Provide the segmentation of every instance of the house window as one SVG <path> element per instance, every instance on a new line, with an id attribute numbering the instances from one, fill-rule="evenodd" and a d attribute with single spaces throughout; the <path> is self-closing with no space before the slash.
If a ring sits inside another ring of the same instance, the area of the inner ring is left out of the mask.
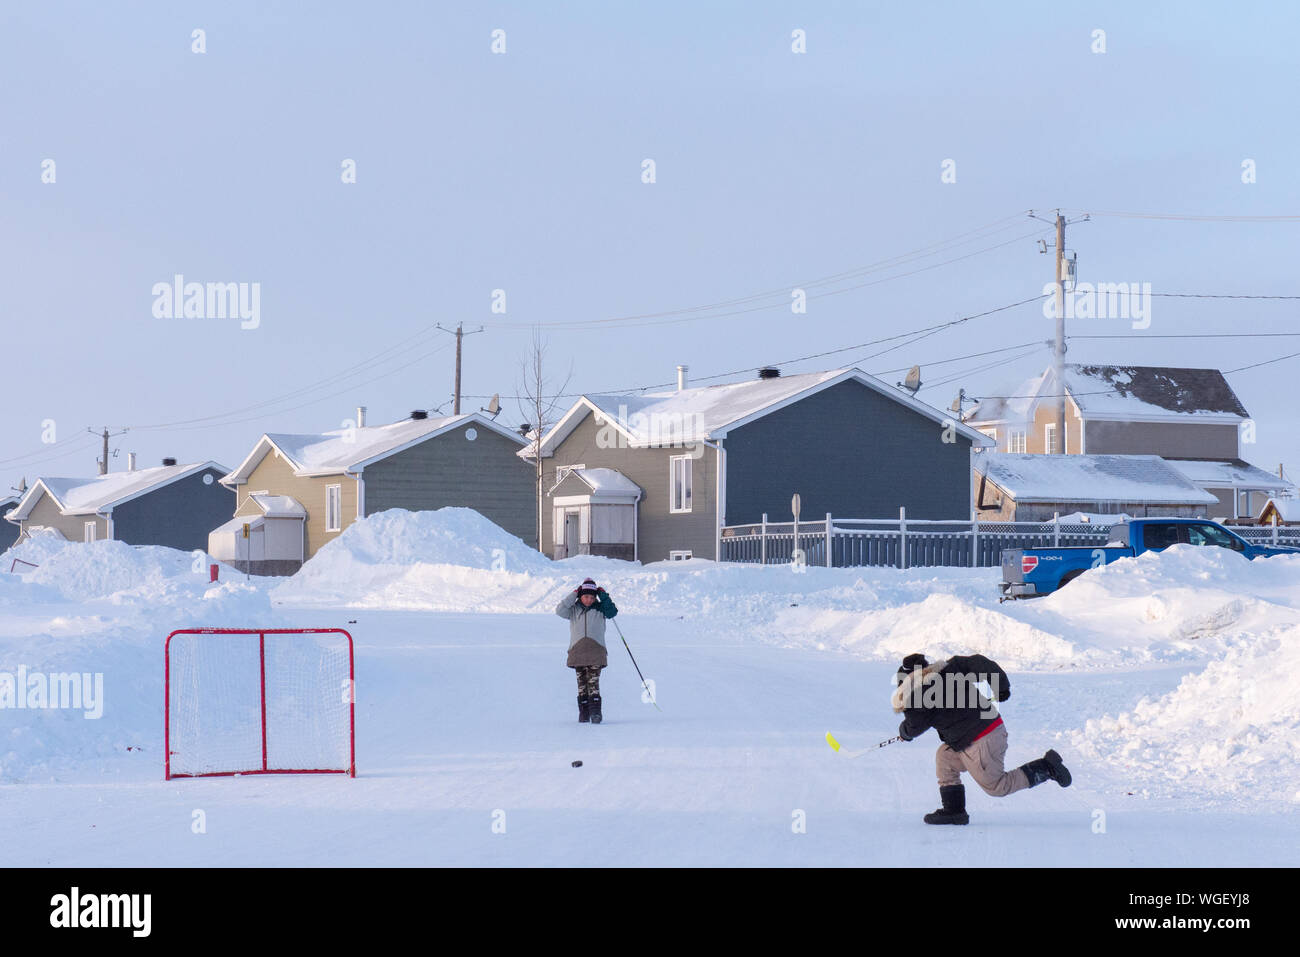
<path id="1" fill-rule="evenodd" d="M 326 489 L 326 502 L 325 529 L 327 531 L 341 531 L 341 485 L 328 485 Z"/>
<path id="2" fill-rule="evenodd" d="M 671 561 L 689 560 L 693 558 L 693 554 L 692 550 L 670 550 L 669 557 Z"/>
<path id="3" fill-rule="evenodd" d="M 979 431 L 986 436 L 995 441 L 995 449 L 998 437 L 996 428 L 980 428 Z"/>
<path id="4" fill-rule="evenodd" d="M 692 458 L 688 456 L 675 456 L 670 458 L 670 512 L 679 513 L 690 512 L 692 508 L 692 472 L 691 468 Z"/>
<path id="5" fill-rule="evenodd" d="M 1025 453 L 1027 450 L 1027 434 L 1025 430 L 1010 430 L 1008 438 L 1008 451 L 1014 453 Z"/>
<path id="6" fill-rule="evenodd" d="M 92 521 L 84 523 L 84 542 L 94 542 L 96 539 L 96 523 Z"/>
<path id="7" fill-rule="evenodd" d="M 1044 434 L 1044 443 L 1046 454 L 1056 454 L 1058 451 L 1056 436 L 1056 424 L 1046 424 Z M 1068 444 L 1068 425 L 1065 433 Z"/>

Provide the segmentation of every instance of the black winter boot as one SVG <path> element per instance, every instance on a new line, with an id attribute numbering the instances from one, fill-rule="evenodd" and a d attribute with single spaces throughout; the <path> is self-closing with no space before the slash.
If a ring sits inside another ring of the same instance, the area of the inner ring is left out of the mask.
<path id="1" fill-rule="evenodd" d="M 964 785 L 959 784 L 950 786 L 940 786 L 940 793 L 943 807 L 923 817 L 926 824 L 942 824 L 965 825 L 969 823 L 969 817 L 965 810 L 965 798 Z"/>
<path id="2" fill-rule="evenodd" d="M 601 697 L 599 692 L 590 696 L 589 701 L 589 708 L 590 722 L 594 724 L 598 724 L 602 722 L 601 703 Z"/>
<path id="3" fill-rule="evenodd" d="M 1060 755 L 1054 750 L 1048 750 L 1043 758 L 1036 759 L 1022 766 L 1031 788 L 1048 780 L 1054 780 L 1062 787 L 1069 787 L 1072 781 L 1072 776 L 1062 762 Z"/>
<path id="4" fill-rule="evenodd" d="M 577 698 L 579 712 L 578 719 L 579 723 L 587 723 L 589 720 L 589 696 L 580 693 Z"/>

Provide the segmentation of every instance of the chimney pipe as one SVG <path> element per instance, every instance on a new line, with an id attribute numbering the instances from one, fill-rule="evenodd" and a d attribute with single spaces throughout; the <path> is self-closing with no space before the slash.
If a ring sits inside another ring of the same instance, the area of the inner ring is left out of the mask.
<path id="1" fill-rule="evenodd" d="M 761 379 L 772 379 L 777 378 L 781 375 L 779 369 L 774 367 L 765 367 L 758 370 L 758 377 Z"/>
<path id="2" fill-rule="evenodd" d="M 128 460 L 127 469 L 132 472 L 136 470 L 136 452 L 128 452 Z"/>
<path id="3" fill-rule="evenodd" d="M 177 465 L 177 459 L 173 457 L 166 457 L 162 459 L 162 466 L 169 467 Z"/>
<path id="4" fill-rule="evenodd" d="M 688 366 L 679 364 L 677 367 L 677 390 L 680 391 L 687 389 L 687 378 Z"/>
<path id="5" fill-rule="evenodd" d="M 358 428 L 365 427 L 366 423 L 366 416 L 367 408 L 364 406 L 358 406 L 356 410 L 356 425 Z"/>

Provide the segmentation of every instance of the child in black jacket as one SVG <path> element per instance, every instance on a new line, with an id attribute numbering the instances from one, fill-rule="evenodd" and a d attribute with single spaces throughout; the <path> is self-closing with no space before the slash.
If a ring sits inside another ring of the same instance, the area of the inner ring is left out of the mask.
<path id="1" fill-rule="evenodd" d="M 992 701 L 977 686 L 984 681 L 1000 703 L 1010 698 L 1010 680 L 1003 669 L 984 655 L 956 656 L 930 664 L 922 654 L 907 656 L 898 670 L 898 683 L 891 700 L 894 711 L 905 714 L 898 735 L 909 742 L 934 726 L 942 741 L 935 758 L 942 808 L 924 816 L 926 824 L 968 824 L 961 774 L 964 770 L 990 795 L 1001 797 L 1052 780 L 1067 788 L 1072 778 L 1057 752 L 1049 749 L 1045 755 L 1009 772 L 1003 769 L 1008 737 L 1003 720 Z"/>

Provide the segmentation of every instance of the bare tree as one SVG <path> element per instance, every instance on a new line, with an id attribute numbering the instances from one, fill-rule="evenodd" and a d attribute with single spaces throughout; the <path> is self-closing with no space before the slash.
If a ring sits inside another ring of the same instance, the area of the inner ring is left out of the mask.
<path id="1" fill-rule="evenodd" d="M 544 509 L 543 458 L 539 453 L 541 438 L 559 418 L 561 412 L 567 408 L 561 401 L 572 377 L 572 365 L 563 382 L 557 388 L 547 376 L 546 365 L 548 347 L 539 327 L 534 327 L 530 351 L 527 359 L 521 362 L 521 385 L 518 390 L 524 414 L 529 420 L 532 458 L 535 466 L 536 524 L 537 547 L 540 551 L 544 547 L 542 534 Z"/>

